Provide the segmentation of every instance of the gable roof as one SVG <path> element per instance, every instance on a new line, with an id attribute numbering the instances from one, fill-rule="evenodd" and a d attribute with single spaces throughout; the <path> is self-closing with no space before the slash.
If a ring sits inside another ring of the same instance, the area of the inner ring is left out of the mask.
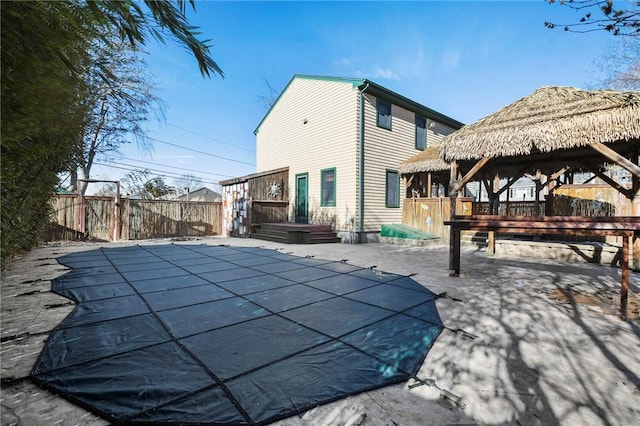
<path id="1" fill-rule="evenodd" d="M 217 199 L 221 199 L 222 195 L 216 191 L 213 190 L 205 186 L 201 187 L 201 188 L 191 191 L 188 193 L 182 194 L 176 197 L 176 199 L 183 200 L 201 197 L 205 198 L 209 198 L 213 200 Z"/>
<path id="2" fill-rule="evenodd" d="M 378 84 L 370 80 L 363 78 L 353 78 L 295 74 L 262 119 L 254 131 L 254 134 L 257 134 L 262 124 L 276 105 L 282 96 L 287 90 L 294 80 L 298 79 L 302 79 L 322 81 L 330 81 L 340 83 L 351 84 L 353 88 L 357 88 L 361 90 L 366 90 L 366 93 L 370 93 L 377 97 L 383 98 L 397 105 L 458 130 L 462 127 L 463 123 L 418 103 Z"/>
<path id="3" fill-rule="evenodd" d="M 640 92 L 621 92 L 606 90 L 582 90 L 571 87 L 550 86 L 539 88 L 528 96 L 520 99 L 490 115 L 447 136 L 441 141 L 441 156 L 445 161 L 503 157 L 528 155 L 537 150 L 546 153 L 557 150 L 581 147 L 596 143 L 607 143 L 632 140 L 640 140 Z"/>

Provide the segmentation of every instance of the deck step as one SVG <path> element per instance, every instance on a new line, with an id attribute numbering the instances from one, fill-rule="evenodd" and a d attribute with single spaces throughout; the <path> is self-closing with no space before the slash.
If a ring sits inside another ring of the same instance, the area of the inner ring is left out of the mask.
<path id="1" fill-rule="evenodd" d="M 337 243 L 342 241 L 331 229 L 329 225 L 308 224 L 286 223 L 266 223 L 253 226 L 251 237 L 253 238 L 291 244 L 310 244 Z"/>

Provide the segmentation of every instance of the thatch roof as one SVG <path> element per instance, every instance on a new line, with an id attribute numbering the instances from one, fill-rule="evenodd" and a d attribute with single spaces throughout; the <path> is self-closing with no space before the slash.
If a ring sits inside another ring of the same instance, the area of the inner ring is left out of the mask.
<path id="1" fill-rule="evenodd" d="M 445 171 L 450 169 L 450 165 L 440 158 L 440 147 L 436 146 L 432 146 L 427 148 L 414 156 L 399 164 L 399 172 L 402 174 L 425 172 Z"/>
<path id="2" fill-rule="evenodd" d="M 445 161 L 503 157 L 526 155 L 536 150 L 543 152 L 580 147 L 599 142 L 606 143 L 619 141 L 640 140 L 640 92 L 620 92 L 604 90 L 587 91 L 569 87 L 553 87 L 539 88 L 531 94 L 470 125 L 466 126 L 444 138 L 441 144 L 441 156 Z"/>

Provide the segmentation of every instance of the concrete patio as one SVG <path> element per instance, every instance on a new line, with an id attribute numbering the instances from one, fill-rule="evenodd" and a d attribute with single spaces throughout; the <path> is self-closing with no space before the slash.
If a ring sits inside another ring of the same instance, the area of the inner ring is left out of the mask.
<path id="1" fill-rule="evenodd" d="M 411 277 L 435 293 L 446 292 L 449 297 L 437 299 L 438 310 L 446 328 L 429 353 L 418 376 L 424 383 L 409 383 L 391 386 L 347 398 L 281 421 L 278 425 L 423 425 L 427 424 L 602 425 L 626 425 L 636 423 L 640 417 L 640 327 L 638 318 L 640 274 L 632 272 L 630 282 L 630 319 L 622 322 L 617 314 L 620 270 L 614 267 L 499 255 L 489 258 L 483 250 L 462 248 L 462 277 L 449 277 L 447 246 L 414 247 L 375 243 L 359 245 L 336 244 L 290 245 L 247 239 L 204 238 L 180 243 L 264 247 L 303 257 L 308 256 L 330 260 L 346 260 L 351 264 L 403 275 L 415 274 Z M 107 422 L 34 385 L 28 377 L 48 334 L 73 308 L 72 302 L 50 292 L 52 279 L 69 270 L 57 263 L 56 258 L 65 254 L 99 248 L 98 243 L 51 244 L 30 252 L 8 265 L 2 273 L 1 327 L 2 425 L 103 425 Z M 169 244 L 169 240 L 110 243 L 110 247 L 135 244 Z"/>

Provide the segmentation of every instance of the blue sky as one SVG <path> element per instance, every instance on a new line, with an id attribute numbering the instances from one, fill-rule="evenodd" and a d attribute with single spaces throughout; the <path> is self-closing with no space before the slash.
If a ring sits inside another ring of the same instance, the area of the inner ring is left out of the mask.
<path id="1" fill-rule="evenodd" d="M 347 77 L 364 77 L 464 123 L 471 123 L 528 94 L 541 86 L 556 85 L 592 88 L 603 78 L 596 63 L 605 53 L 614 36 L 601 32 L 578 34 L 544 28 L 544 22 L 566 23 L 578 21 L 580 14 L 566 7 L 537 0 L 533 1 L 469 2 L 201 2 L 196 2 L 196 12 L 188 14 L 191 23 L 200 27 L 202 38 L 211 40 L 213 57 L 225 73 L 225 77 L 203 78 L 189 53 L 171 41 L 164 45 L 153 42 L 147 46 L 149 64 L 158 86 L 157 94 L 166 104 L 166 122 L 149 122 L 147 134 L 156 140 L 152 154 L 141 153 L 134 145 L 126 146 L 118 168 L 96 167 L 91 177 L 102 179 L 120 179 L 128 168 L 151 168 L 155 173 L 170 176 L 190 173 L 201 178 L 206 184 L 255 172 L 255 138 L 253 131 L 267 112 L 263 98 L 269 95 L 267 83 L 277 90 L 283 89 L 295 73 Z M 172 177 L 164 177 L 168 184 L 172 184 Z"/>

